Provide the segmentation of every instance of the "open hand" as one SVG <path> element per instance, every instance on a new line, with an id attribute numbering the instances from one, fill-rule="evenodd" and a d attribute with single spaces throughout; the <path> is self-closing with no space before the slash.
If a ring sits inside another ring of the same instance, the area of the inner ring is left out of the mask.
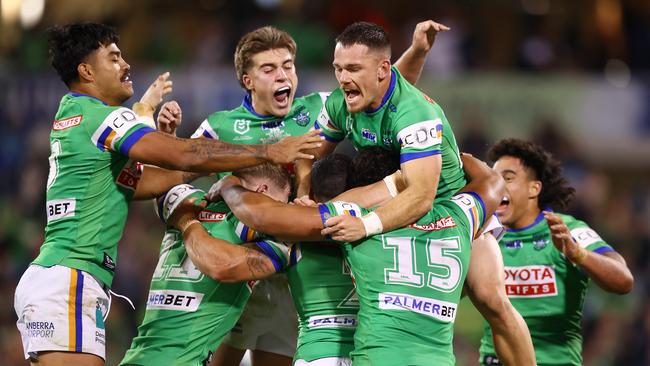
<path id="1" fill-rule="evenodd" d="M 166 72 L 157 77 L 157 78 L 149 87 L 144 94 L 140 100 L 140 102 L 149 105 L 154 111 L 162 101 L 163 97 L 171 93 L 172 91 L 172 82 L 170 79 L 169 81 L 170 73 Z"/>
<path id="2" fill-rule="evenodd" d="M 287 137 L 274 144 L 268 146 L 268 160 L 276 164 L 288 164 L 293 162 L 298 159 L 313 159 L 314 156 L 305 152 L 311 150 L 321 147 L 323 138 L 320 135 L 320 131 L 316 130 L 313 130 L 301 136 L 293 136 Z"/>

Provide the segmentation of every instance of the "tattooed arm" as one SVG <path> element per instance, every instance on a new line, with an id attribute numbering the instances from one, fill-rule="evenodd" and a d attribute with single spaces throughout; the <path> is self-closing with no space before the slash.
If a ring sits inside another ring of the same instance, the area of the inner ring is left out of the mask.
<path id="1" fill-rule="evenodd" d="M 162 167 L 167 169 L 198 172 L 208 172 L 231 171 L 260 164 L 268 161 L 279 164 L 290 163 L 297 159 L 311 159 L 314 157 L 302 152 L 320 147 L 322 139 L 315 130 L 302 136 L 292 137 L 287 137 L 277 143 L 269 145 L 236 145 L 217 140 L 205 139 L 182 139 L 163 133 L 155 131 L 143 135 L 128 151 L 128 156 L 133 160 Z"/>
<path id="2" fill-rule="evenodd" d="M 277 272 L 279 264 L 273 260 L 255 243 L 248 243 L 241 245 L 236 245 L 211 236 L 197 221 L 192 221 L 185 229 L 183 233 L 185 248 L 194 265 L 203 273 L 215 280 L 227 283 L 261 279 L 269 276 Z"/>

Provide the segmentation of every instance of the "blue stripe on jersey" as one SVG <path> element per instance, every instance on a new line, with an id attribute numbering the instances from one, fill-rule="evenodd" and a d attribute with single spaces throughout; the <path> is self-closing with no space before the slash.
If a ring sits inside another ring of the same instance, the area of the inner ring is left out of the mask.
<path id="1" fill-rule="evenodd" d="M 324 227 L 325 227 L 325 223 L 327 219 L 331 216 L 331 213 L 328 208 L 325 204 L 319 204 L 318 206 L 321 219 Z"/>
<path id="2" fill-rule="evenodd" d="M 110 133 L 114 131 L 109 127 L 107 126 L 98 139 L 96 145 L 101 151 L 105 151 L 105 144 L 106 140 L 110 134 Z"/>
<path id="3" fill-rule="evenodd" d="M 93 96 L 85 94 L 73 92 L 68 93 L 68 94 L 74 97 L 86 97 L 94 99 L 102 103 L 103 105 L 108 106 L 108 104 Z"/>
<path id="4" fill-rule="evenodd" d="M 373 109 L 369 109 L 364 112 L 367 114 L 371 114 L 376 112 L 383 107 L 390 98 L 394 90 L 396 82 L 396 76 L 395 71 L 391 69 L 391 78 L 390 82 L 389 87 L 384 95 L 380 104 L 377 108 Z"/>
<path id="5" fill-rule="evenodd" d="M 430 151 L 416 152 L 412 152 L 402 153 L 400 156 L 400 164 L 402 164 L 408 161 L 417 159 L 441 154 L 441 150 L 432 150 Z"/>
<path id="6" fill-rule="evenodd" d="M 242 229 L 240 235 L 239 235 L 241 240 L 244 242 L 246 242 L 248 238 L 249 227 L 246 225 L 242 223 Z"/>
<path id="7" fill-rule="evenodd" d="M 120 146 L 119 151 L 122 155 L 127 156 L 130 150 L 135 143 L 142 137 L 147 134 L 151 132 L 155 132 L 156 130 L 147 126 L 143 126 L 132 133 L 128 136 Z"/>
<path id="8" fill-rule="evenodd" d="M 83 272 L 77 269 L 73 269 L 77 272 L 77 278 L 75 298 L 75 336 L 76 340 L 75 345 L 75 352 L 82 352 L 82 347 L 83 335 L 82 331 L 83 327 L 82 319 L 83 301 L 83 295 L 84 277 Z"/>
<path id="9" fill-rule="evenodd" d="M 599 254 L 603 254 L 609 252 L 614 252 L 616 251 L 612 248 L 608 246 L 603 246 L 605 247 L 600 247 L 592 251 L 595 253 Z"/>
<path id="10" fill-rule="evenodd" d="M 322 130 L 320 134 L 320 136 L 324 137 L 327 141 L 337 143 L 341 142 L 344 139 L 337 139 L 327 135 L 322 132 L 323 130 L 319 125 L 317 121 L 315 121 L 314 126 L 315 129 L 318 130 Z"/>
<path id="11" fill-rule="evenodd" d="M 289 266 L 292 266 L 296 264 L 297 262 L 297 255 L 296 253 L 300 244 L 295 244 L 291 247 L 290 251 L 289 264 Z"/>
<path id="12" fill-rule="evenodd" d="M 204 130 L 202 134 L 205 137 L 211 139 L 213 139 L 213 137 L 209 134 L 207 130 Z"/>
<path id="13" fill-rule="evenodd" d="M 265 118 L 274 117 L 271 115 L 266 116 L 258 113 L 254 110 L 252 103 L 251 94 L 247 92 L 243 99 L 242 104 L 249 112 L 257 117 L 261 118 Z"/>
<path id="14" fill-rule="evenodd" d="M 481 224 L 477 229 L 478 231 L 478 228 L 482 227 L 487 220 L 486 213 L 486 209 L 485 204 L 481 196 L 474 192 L 462 192 L 468 194 L 472 196 L 478 201 L 479 201 L 482 212 L 482 216 L 483 218 Z"/>
<path id="15" fill-rule="evenodd" d="M 157 200 L 158 215 L 163 224 L 166 224 L 166 222 L 164 218 L 164 211 L 163 213 L 164 202 L 169 191 L 167 191 L 160 197 Z"/>
<path id="16" fill-rule="evenodd" d="M 255 243 L 267 256 L 272 262 L 275 268 L 276 272 L 277 272 L 281 271 L 282 267 L 282 263 L 280 258 L 278 255 L 271 247 L 267 242 L 263 241 L 258 241 Z"/>

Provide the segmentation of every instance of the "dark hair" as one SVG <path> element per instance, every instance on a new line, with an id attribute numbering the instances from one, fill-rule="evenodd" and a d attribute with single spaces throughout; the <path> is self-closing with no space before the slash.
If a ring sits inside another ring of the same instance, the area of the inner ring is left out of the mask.
<path id="1" fill-rule="evenodd" d="M 389 36 L 383 28 L 377 24 L 366 22 L 357 22 L 346 27 L 342 33 L 337 36 L 336 41 L 346 47 L 356 44 L 366 45 L 370 50 L 377 50 L 385 52 L 390 56 L 391 49 Z"/>
<path id="2" fill-rule="evenodd" d="M 562 177 L 562 170 L 560 162 L 552 157 L 552 155 L 546 151 L 540 146 L 532 142 L 513 138 L 510 138 L 499 141 L 489 149 L 488 154 L 489 159 L 495 162 L 503 156 L 507 156 L 518 158 L 524 166 L 530 169 L 533 173 L 535 179 L 542 182 L 542 188 L 538 200 L 538 206 L 542 209 L 550 207 L 556 210 L 564 209 L 572 199 L 575 192 L 574 188 L 570 187 L 568 181 Z"/>
<path id="3" fill-rule="evenodd" d="M 290 176 L 287 170 L 282 166 L 270 163 L 264 163 L 259 165 L 243 169 L 233 172 L 233 175 L 245 180 L 252 178 L 265 178 L 270 180 L 280 188 L 284 188 L 290 185 Z"/>
<path id="4" fill-rule="evenodd" d="M 311 187 L 313 195 L 316 199 L 325 201 L 330 200 L 346 190 L 349 166 L 351 161 L 349 156 L 341 154 L 330 154 L 319 160 L 314 163 L 311 174 Z"/>
<path id="5" fill-rule="evenodd" d="M 385 177 L 400 169 L 399 152 L 389 150 L 379 147 L 369 147 L 361 149 L 357 155 L 352 159 L 349 170 L 348 179 L 348 189 L 354 188 L 371 184 L 381 180 Z"/>
<path id="6" fill-rule="evenodd" d="M 295 57 L 297 47 L 293 38 L 286 32 L 271 26 L 267 26 L 259 28 L 244 35 L 237 44 L 234 56 L 234 61 L 237 78 L 243 88 L 244 86 L 242 79 L 244 75 L 251 66 L 253 56 L 257 54 L 268 50 L 285 48 Z"/>
<path id="7" fill-rule="evenodd" d="M 89 55 L 102 46 L 107 46 L 113 43 L 119 43 L 119 36 L 114 28 L 106 25 L 86 22 L 88 23 L 77 23 L 60 26 L 55 26 L 48 29 L 48 52 L 51 64 L 57 72 L 62 81 L 69 87 L 71 82 L 78 81 L 79 79 L 77 68 L 80 63 L 84 62 Z"/>

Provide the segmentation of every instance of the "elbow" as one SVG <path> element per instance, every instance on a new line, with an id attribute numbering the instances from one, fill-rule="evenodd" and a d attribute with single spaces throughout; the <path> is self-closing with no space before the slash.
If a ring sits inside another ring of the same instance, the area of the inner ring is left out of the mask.
<path id="1" fill-rule="evenodd" d="M 632 274 L 631 274 L 629 270 L 627 270 L 625 274 L 616 287 L 610 291 L 619 295 L 624 295 L 629 293 L 633 290 L 634 286 L 634 278 Z"/>

